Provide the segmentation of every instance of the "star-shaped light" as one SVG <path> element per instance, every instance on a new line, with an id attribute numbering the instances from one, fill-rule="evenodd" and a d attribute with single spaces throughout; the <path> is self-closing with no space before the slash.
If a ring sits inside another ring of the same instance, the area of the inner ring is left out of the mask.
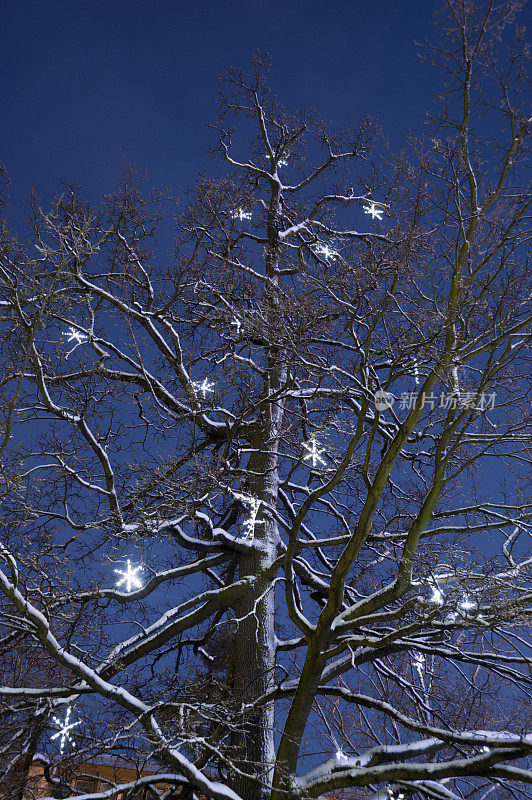
<path id="1" fill-rule="evenodd" d="M 127 570 L 114 569 L 115 573 L 122 576 L 116 583 L 116 587 L 118 588 L 125 583 L 126 592 L 131 592 L 133 588 L 142 588 L 142 583 L 137 576 L 137 574 L 143 567 L 142 563 L 136 567 L 132 567 L 130 560 L 128 558 L 127 563 Z"/>
<path id="2" fill-rule="evenodd" d="M 312 466 L 315 467 L 319 463 L 325 466 L 326 462 L 322 457 L 321 459 L 321 454 L 325 452 L 324 448 L 319 448 L 315 438 L 311 437 L 308 443 L 303 443 L 303 447 L 308 451 L 304 458 L 305 461 L 310 460 L 312 461 Z"/>
<path id="3" fill-rule="evenodd" d="M 314 246 L 313 249 L 316 255 L 322 256 L 328 262 L 331 260 L 335 260 L 339 255 L 338 251 L 331 248 L 326 243 L 325 245 L 320 243 Z"/>
<path id="4" fill-rule="evenodd" d="M 50 737 L 54 740 L 60 737 L 59 745 L 60 753 L 63 753 L 66 743 L 70 742 L 74 748 L 75 744 L 70 732 L 75 727 L 82 723 L 79 721 L 72 723 L 70 722 L 71 708 L 69 705 L 66 710 L 64 720 L 61 720 L 55 716 L 53 716 L 53 720 L 59 729 L 55 734 Z"/>
<path id="5" fill-rule="evenodd" d="M 244 208 L 240 208 L 232 212 L 232 218 L 239 221 L 250 220 L 252 217 L 252 212 L 248 212 L 243 209 Z"/>
<path id="6" fill-rule="evenodd" d="M 468 614 L 477 610 L 478 606 L 476 602 L 471 600 L 468 595 L 465 595 L 462 601 L 459 603 L 458 608 Z"/>
<path id="7" fill-rule="evenodd" d="M 235 493 L 235 498 L 241 500 L 249 509 L 249 516 L 244 523 L 244 539 L 248 541 L 253 541 L 255 533 L 255 526 L 261 522 L 261 521 L 257 519 L 261 501 L 256 497 Z"/>
<path id="8" fill-rule="evenodd" d="M 202 382 L 197 382 L 195 381 L 191 383 L 194 389 L 202 394 L 204 399 L 208 393 L 212 393 L 214 390 L 214 383 L 210 381 L 205 377 Z"/>
<path id="9" fill-rule="evenodd" d="M 63 331 L 62 335 L 67 337 L 67 342 L 75 341 L 77 344 L 81 344 L 87 341 L 88 337 L 82 332 L 70 326 L 67 331 Z"/>
<path id="10" fill-rule="evenodd" d="M 382 220 L 382 216 L 384 212 L 383 208 L 378 206 L 374 201 L 370 201 L 369 204 L 364 207 L 364 213 L 371 215 L 372 219 Z"/>
<path id="11" fill-rule="evenodd" d="M 235 327 L 236 329 L 237 336 L 239 336 L 242 328 L 242 324 L 240 320 L 239 319 L 235 317 L 231 324 L 231 326 Z"/>

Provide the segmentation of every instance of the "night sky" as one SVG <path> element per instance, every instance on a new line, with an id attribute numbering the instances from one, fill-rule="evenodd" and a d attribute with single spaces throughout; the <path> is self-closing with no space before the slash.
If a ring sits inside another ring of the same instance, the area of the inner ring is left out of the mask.
<path id="1" fill-rule="evenodd" d="M 401 146 L 410 128 L 422 133 L 425 114 L 440 81 L 434 69 L 419 60 L 414 42 L 437 35 L 432 23 L 437 0 L 382 0 L 366 3 L 361 0 L 244 2 L 161 0 L 157 2 L 53 0 L 3 0 L 0 4 L 1 32 L 1 102 L 0 159 L 6 166 L 17 192 L 26 193 L 34 187 L 44 196 L 59 190 L 56 180 L 79 182 L 84 195 L 94 200 L 111 188 L 121 155 L 149 173 L 152 181 L 179 195 L 201 169 L 210 167 L 206 149 L 214 143 L 214 134 L 204 125 L 214 118 L 219 75 L 225 66 L 246 67 L 257 48 L 272 56 L 271 84 L 279 98 L 290 110 L 309 105 L 340 126 L 355 125 L 366 112 L 377 116 L 394 149 Z"/>

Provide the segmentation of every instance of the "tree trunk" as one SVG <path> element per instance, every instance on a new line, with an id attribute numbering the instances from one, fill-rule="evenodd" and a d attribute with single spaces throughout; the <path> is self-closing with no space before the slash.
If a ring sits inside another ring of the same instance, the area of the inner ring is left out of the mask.
<path id="1" fill-rule="evenodd" d="M 272 588 L 261 600 L 256 598 L 268 588 L 267 581 L 258 579 L 255 592 L 249 593 L 235 609 L 239 622 L 235 640 L 235 696 L 244 703 L 251 702 L 268 690 L 272 684 L 274 661 L 274 597 Z M 270 703 L 255 710 L 247 716 L 245 728 L 233 734 L 233 743 L 237 752 L 236 767 L 252 777 L 235 774 L 231 779 L 232 788 L 245 800 L 267 800 L 270 795 L 271 776 L 275 757 L 274 742 L 274 706 Z M 263 552 L 241 560 L 240 569 L 242 574 L 260 575 L 272 560 Z"/>
<path id="2" fill-rule="evenodd" d="M 273 402 L 266 405 L 261 412 L 261 418 L 253 445 L 256 451 L 250 458 L 247 471 L 251 477 L 249 493 L 261 501 L 256 528 L 253 551 L 239 560 L 240 576 L 249 575 L 255 576 L 255 586 L 234 609 L 239 622 L 235 637 L 235 696 L 250 703 L 273 687 L 274 678 L 275 652 L 275 588 L 270 577 L 266 574 L 277 554 L 278 531 L 276 523 L 264 506 L 276 506 L 278 487 L 277 467 L 279 438 L 283 413 L 282 404 Z M 233 745 L 236 751 L 236 766 L 248 775 L 231 775 L 231 786 L 245 800 L 265 800 L 269 798 L 275 760 L 274 729 L 274 704 L 270 703 L 253 710 L 246 718 L 245 728 L 233 734 Z M 265 388 L 266 397 L 285 379 L 285 370 L 270 362 L 269 379 Z"/>

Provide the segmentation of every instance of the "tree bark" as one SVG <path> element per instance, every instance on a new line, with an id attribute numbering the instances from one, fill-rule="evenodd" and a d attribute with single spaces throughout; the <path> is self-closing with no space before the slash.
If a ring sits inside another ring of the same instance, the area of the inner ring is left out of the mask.
<path id="1" fill-rule="evenodd" d="M 278 450 L 283 411 L 282 403 L 266 403 L 262 413 L 252 445 L 257 449 L 250 459 L 247 472 L 251 475 L 250 494 L 261 500 L 253 548 L 249 555 L 242 556 L 239 563 L 240 578 L 246 575 L 255 576 L 254 588 L 244 596 L 234 609 L 239 622 L 235 637 L 235 696 L 244 702 L 253 703 L 254 699 L 268 691 L 273 686 L 275 657 L 275 587 L 268 571 L 275 559 L 279 535 L 276 522 L 267 511 L 267 506 L 276 507 L 278 487 Z M 233 745 L 236 751 L 236 767 L 245 774 L 233 774 L 230 785 L 245 800 L 265 800 L 269 798 L 275 760 L 274 725 L 274 703 L 269 703 L 253 709 L 247 717 L 245 728 L 233 734 Z M 285 380 L 285 370 L 271 361 L 265 388 L 265 398 Z"/>
<path id="2" fill-rule="evenodd" d="M 268 591 L 268 581 L 259 577 L 255 592 L 250 592 L 235 609 L 239 622 L 235 642 L 235 695 L 244 703 L 251 702 L 270 688 L 272 682 L 274 663 L 274 605 L 273 588 Z M 253 710 L 246 718 L 245 728 L 233 734 L 233 744 L 237 752 L 236 767 L 247 775 L 234 774 L 231 781 L 232 787 L 244 800 L 266 800 L 270 795 L 271 775 L 275 758 L 274 739 L 274 708 L 272 703 Z M 242 559 L 240 566 L 241 574 L 253 574 L 261 576 L 271 563 L 269 556 L 261 552 Z M 265 591 L 265 597 L 257 599 Z"/>

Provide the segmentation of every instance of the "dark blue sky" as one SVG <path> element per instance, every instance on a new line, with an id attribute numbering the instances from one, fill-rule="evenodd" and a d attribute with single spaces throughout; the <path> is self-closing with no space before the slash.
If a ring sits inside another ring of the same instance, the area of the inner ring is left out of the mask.
<path id="1" fill-rule="evenodd" d="M 5 0 L 1 1 L 0 104 L 3 122 L 0 133 L 0 155 L 18 191 L 26 193 L 33 187 L 46 194 L 57 189 L 54 178 L 78 182 L 91 199 L 110 189 L 120 154 L 148 171 L 153 181 L 179 194 L 208 162 L 205 152 L 214 135 L 203 125 L 214 117 L 219 74 L 226 65 L 244 67 L 257 48 L 272 55 L 271 83 L 280 99 L 291 109 L 310 105 L 341 126 L 355 124 L 365 112 L 377 115 L 394 146 L 400 146 L 410 127 L 419 131 L 439 80 L 432 69 L 418 59 L 413 41 L 436 35 L 431 24 L 438 0 L 334 0 L 327 2 L 292 0 L 265 3 L 215 0 L 140 2 L 120 0 Z"/>

